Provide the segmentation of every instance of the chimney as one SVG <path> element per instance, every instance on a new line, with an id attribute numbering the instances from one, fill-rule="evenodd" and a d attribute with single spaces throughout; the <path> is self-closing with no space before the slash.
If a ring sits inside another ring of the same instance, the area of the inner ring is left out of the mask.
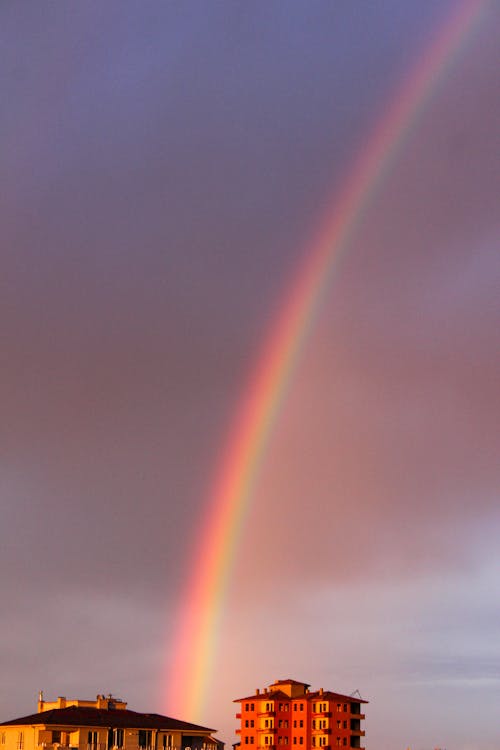
<path id="1" fill-rule="evenodd" d="M 260 690 L 258 687 L 256 690 L 256 695 L 259 695 L 260 694 Z"/>
<path id="2" fill-rule="evenodd" d="M 323 694 L 323 688 L 321 688 L 323 687 L 319 688 L 319 695 L 322 696 Z"/>
<path id="3" fill-rule="evenodd" d="M 44 709 L 44 700 L 43 691 L 41 690 L 39 691 L 38 702 L 38 711 L 39 713 L 43 711 Z"/>
<path id="4" fill-rule="evenodd" d="M 66 698 L 62 696 L 58 696 L 57 703 L 57 708 L 65 708 L 66 706 Z"/>

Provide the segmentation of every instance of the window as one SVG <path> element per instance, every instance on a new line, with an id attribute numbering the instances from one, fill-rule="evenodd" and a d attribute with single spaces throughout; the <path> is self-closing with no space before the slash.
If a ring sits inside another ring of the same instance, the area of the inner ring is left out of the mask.
<path id="1" fill-rule="evenodd" d="M 294 703 L 293 708 L 294 711 L 297 711 L 297 705 L 298 704 Z"/>
<path id="2" fill-rule="evenodd" d="M 337 712 L 340 712 L 341 710 L 341 704 L 337 704 Z"/>
<path id="3" fill-rule="evenodd" d="M 301 737 L 303 736 L 299 737 L 299 744 L 302 745 L 303 743 L 303 737 Z"/>
<path id="4" fill-rule="evenodd" d="M 347 712 L 347 704 L 344 703 L 343 706 L 343 711 L 346 712 Z"/>
<path id="5" fill-rule="evenodd" d="M 303 711 L 304 705 L 303 703 L 300 703 L 299 706 L 300 711 Z"/>
<path id="6" fill-rule="evenodd" d="M 18 750 L 23 750 L 24 744 L 24 735 L 22 731 L 18 733 L 18 735 L 17 746 Z"/>
<path id="7" fill-rule="evenodd" d="M 284 728 L 288 728 L 289 727 L 289 723 L 288 720 L 284 720 L 283 723 Z"/>
<path id="8" fill-rule="evenodd" d="M 245 705 L 245 709 L 243 710 L 248 711 L 249 711 L 249 703 L 246 703 Z"/>
<path id="9" fill-rule="evenodd" d="M 303 719 L 299 720 L 299 727 L 302 728 L 303 726 L 303 720 L 301 720 Z"/>
<path id="10" fill-rule="evenodd" d="M 289 705 L 288 703 L 284 705 L 284 711 L 287 712 L 289 711 Z"/>
<path id="11" fill-rule="evenodd" d="M 278 706 L 278 710 L 281 711 L 283 711 L 283 705 L 281 702 Z"/>
<path id="12" fill-rule="evenodd" d="M 344 737 L 343 740 L 343 745 L 346 746 L 347 744 L 347 738 Z"/>
<path id="13" fill-rule="evenodd" d="M 339 720 L 337 720 L 337 728 L 341 728 L 342 726 L 342 722 Z"/>
<path id="14" fill-rule="evenodd" d="M 97 747 L 97 731 L 88 731 L 87 739 L 88 747 L 89 749 Z"/>
<path id="15" fill-rule="evenodd" d="M 152 730 L 139 730 L 138 735 L 138 744 L 140 748 L 144 748 L 147 750 L 151 749 L 152 741 Z"/>
<path id="16" fill-rule="evenodd" d="M 316 740 L 315 742 L 316 739 L 315 736 L 312 736 L 312 745 L 314 748 L 316 744 Z"/>
<path id="17" fill-rule="evenodd" d="M 250 727 L 254 727 L 254 721 L 252 718 L 250 721 Z"/>
<path id="18" fill-rule="evenodd" d="M 6 739 L 6 737 L 5 732 L 1 732 L 0 735 L 0 744 L 5 745 Z"/>
<path id="19" fill-rule="evenodd" d="M 112 732 L 112 742 L 114 747 L 119 748 L 123 748 L 124 730 L 122 729 L 113 729 Z M 165 735 L 163 737 L 163 742 L 167 741 Z"/>
<path id="20" fill-rule="evenodd" d="M 283 739 L 283 743 L 284 745 L 288 745 L 288 738 L 286 735 Z"/>
<path id="21" fill-rule="evenodd" d="M 347 728 L 347 721 L 344 721 L 343 723 L 343 727 L 346 728 Z"/>
<path id="22" fill-rule="evenodd" d="M 249 720 L 245 720 L 245 727 L 249 727 Z"/>
<path id="23" fill-rule="evenodd" d="M 293 744 L 297 744 L 297 738 L 295 737 L 293 737 Z"/>
<path id="24" fill-rule="evenodd" d="M 297 720 L 294 720 L 293 723 L 293 727 L 296 728 L 297 726 Z"/>
<path id="25" fill-rule="evenodd" d="M 312 709 L 313 713 L 316 713 L 316 706 L 315 702 L 312 706 Z"/>
<path id="26" fill-rule="evenodd" d="M 52 733 L 52 743 L 55 744 L 55 743 L 60 744 L 61 742 L 61 731 L 59 730 L 53 730 Z"/>
<path id="27" fill-rule="evenodd" d="M 249 740 L 248 736 L 245 736 L 244 744 L 248 744 L 248 740 Z"/>
<path id="28" fill-rule="evenodd" d="M 250 710 L 253 711 L 255 710 L 255 705 L 256 704 L 252 703 L 250 705 Z"/>
<path id="29" fill-rule="evenodd" d="M 250 738 L 250 744 L 254 744 L 254 738 L 252 735 Z"/>
<path id="30" fill-rule="evenodd" d="M 316 723 L 314 719 L 312 721 L 312 729 L 315 729 L 316 727 Z"/>

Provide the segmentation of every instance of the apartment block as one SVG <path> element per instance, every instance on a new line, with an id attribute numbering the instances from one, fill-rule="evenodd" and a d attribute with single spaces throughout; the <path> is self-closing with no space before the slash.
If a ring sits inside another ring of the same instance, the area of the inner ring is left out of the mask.
<path id="1" fill-rule="evenodd" d="M 61 697 L 54 701 L 46 701 L 40 692 L 37 713 L 0 723 L 0 750 L 223 750 L 223 744 L 211 735 L 215 730 L 155 713 L 142 713 L 129 710 L 125 701 L 111 696 L 97 695 L 96 700 L 68 699 Z"/>
<path id="2" fill-rule="evenodd" d="M 362 705 L 368 703 L 360 697 L 348 696 L 321 688 L 311 692 L 309 684 L 290 679 L 276 681 L 264 690 L 257 689 L 255 694 L 233 701 L 242 705 L 235 717 L 241 721 L 236 731 L 240 736 L 241 750 L 285 750 L 285 746 L 292 746 L 289 750 L 331 750 L 342 747 L 364 749 L 361 744 L 361 739 L 366 735 L 360 724 L 365 718 L 365 714 L 361 713 Z"/>

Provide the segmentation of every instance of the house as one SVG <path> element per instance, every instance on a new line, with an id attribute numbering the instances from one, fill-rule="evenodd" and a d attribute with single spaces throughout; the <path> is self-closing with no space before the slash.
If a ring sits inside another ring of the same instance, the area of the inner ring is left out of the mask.
<path id="1" fill-rule="evenodd" d="M 54 701 L 46 701 L 40 692 L 37 713 L 0 723 L 0 750 L 223 750 L 223 744 L 212 736 L 215 730 L 155 713 L 142 713 L 129 710 L 125 701 L 111 696 L 97 695 L 96 700 L 68 699 L 61 697 Z"/>
<path id="2" fill-rule="evenodd" d="M 246 745 L 251 745 L 268 750 L 286 750 L 278 747 L 293 745 L 293 750 L 332 750 L 339 747 L 355 748 L 363 750 L 360 739 L 366 735 L 360 725 L 365 718 L 360 706 L 368 702 L 354 695 L 349 696 L 321 688 L 311 693 L 309 684 L 290 679 L 278 680 L 262 691 L 258 689 L 254 694 L 233 701 L 241 704 L 241 711 L 235 715 L 240 721 L 240 727 L 235 731 L 240 735 L 241 749 Z"/>

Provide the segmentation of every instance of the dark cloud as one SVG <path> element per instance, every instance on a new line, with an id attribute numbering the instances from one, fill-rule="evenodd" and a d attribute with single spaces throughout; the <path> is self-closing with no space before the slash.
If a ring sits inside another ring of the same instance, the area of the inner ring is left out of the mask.
<path id="1" fill-rule="evenodd" d="M 8 691 L 1 698 L 5 719 L 29 712 L 40 686 L 49 694 L 123 693 L 133 708 L 165 710 L 160 698 L 175 617 L 216 466 L 237 404 L 269 326 L 332 195 L 339 195 L 353 159 L 385 112 L 392 94 L 455 4 L 390 1 L 383 8 L 349 3 L 226 4 L 2 4 L 1 21 L 2 155 L 0 321 L 1 350 L 0 427 L 1 476 L 0 577 L 3 600 L 0 661 Z M 462 613 L 456 602 L 471 591 L 495 556 L 497 470 L 495 466 L 498 279 L 496 38 L 497 11 L 491 5 L 485 22 L 467 39 L 409 134 L 389 175 L 373 199 L 328 291 L 283 408 L 238 549 L 207 717 L 230 740 L 232 697 L 289 674 L 337 689 L 359 688 L 374 695 L 373 736 L 382 739 L 392 679 L 409 680 L 407 700 L 429 709 L 420 681 L 491 679 L 473 638 L 492 642 L 491 581 Z M 456 639 L 461 655 L 438 654 L 451 622 L 465 621 Z M 452 607 L 437 604 L 455 575 L 460 580 Z M 415 716 L 402 705 L 405 726 L 415 726 Z M 403 743 L 403 723 L 386 742 Z M 471 697 L 463 683 L 457 702 L 463 707 Z M 442 581 L 436 596 L 427 582 L 435 575 Z M 485 723 L 482 750 L 493 746 Z M 418 640 L 410 618 L 424 624 Z M 431 744 L 430 729 L 418 741 Z"/>

